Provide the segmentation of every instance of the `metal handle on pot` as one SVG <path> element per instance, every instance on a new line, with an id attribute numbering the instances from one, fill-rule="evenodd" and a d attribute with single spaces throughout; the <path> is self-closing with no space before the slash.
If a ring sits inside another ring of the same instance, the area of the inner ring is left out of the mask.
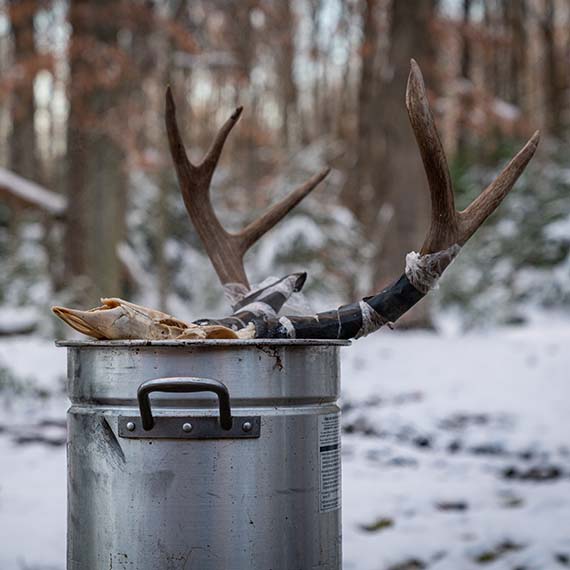
<path id="1" fill-rule="evenodd" d="M 137 390 L 137 395 L 142 423 L 143 429 L 147 431 L 152 429 L 155 422 L 152 413 L 149 395 L 153 392 L 172 392 L 177 393 L 214 392 L 218 397 L 219 404 L 220 422 L 221 427 L 225 430 L 231 430 L 233 422 L 231 412 L 229 391 L 225 384 L 217 380 L 205 378 L 183 377 L 178 377 L 174 378 L 164 378 L 149 380 L 142 383 Z"/>

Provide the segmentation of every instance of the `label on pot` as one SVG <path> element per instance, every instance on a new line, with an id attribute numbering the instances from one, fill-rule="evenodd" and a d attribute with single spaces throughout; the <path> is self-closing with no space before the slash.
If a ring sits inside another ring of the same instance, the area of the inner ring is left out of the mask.
<path id="1" fill-rule="evenodd" d="M 340 413 L 321 415 L 318 420 L 319 428 L 320 493 L 320 512 L 326 512 L 333 511 L 340 508 L 341 500 L 341 456 L 340 433 Z"/>

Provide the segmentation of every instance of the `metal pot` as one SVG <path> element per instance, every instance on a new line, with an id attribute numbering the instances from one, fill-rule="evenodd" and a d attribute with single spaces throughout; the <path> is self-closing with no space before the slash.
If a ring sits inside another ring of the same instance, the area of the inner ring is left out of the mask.
<path id="1" fill-rule="evenodd" d="M 68 390 L 72 405 L 68 412 L 68 570 L 191 570 L 307 570 L 315 568 L 341 569 L 339 381 L 339 348 L 348 342 L 299 340 L 221 341 L 166 341 L 62 342 L 58 345 L 68 347 Z"/>

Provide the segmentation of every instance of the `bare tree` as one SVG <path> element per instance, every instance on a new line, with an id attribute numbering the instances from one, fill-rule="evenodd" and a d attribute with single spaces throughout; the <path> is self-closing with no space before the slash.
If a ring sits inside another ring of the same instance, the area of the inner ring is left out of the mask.
<path id="1" fill-rule="evenodd" d="M 123 236 L 126 192 L 126 173 L 124 167 L 124 151 L 119 143 L 124 116 L 120 107 L 125 67 L 124 55 L 118 44 L 119 20 L 113 12 L 114 1 L 104 0 L 95 6 L 87 0 L 72 0 L 68 9 L 72 33 L 69 51 L 70 67 L 68 135 L 66 192 L 68 197 L 68 213 L 65 242 L 67 278 L 72 279 L 82 276 L 89 280 L 82 289 L 83 294 L 92 299 L 96 294 L 117 295 L 121 294 L 121 271 L 116 249 Z"/>
<path id="2" fill-rule="evenodd" d="M 36 181 L 40 178 L 39 174 L 36 137 L 34 121 L 36 110 L 34 94 L 34 83 L 38 67 L 38 58 L 35 44 L 34 31 L 34 20 L 37 8 L 37 2 L 29 0 L 9 0 L 9 11 L 14 58 L 14 66 L 17 71 L 17 76 L 11 98 L 11 113 L 12 129 L 10 139 L 10 168 L 22 176 Z"/>
<path id="3" fill-rule="evenodd" d="M 429 30 L 434 18 L 435 8 L 433 0 L 420 0 L 416 2 L 393 2 L 391 16 L 390 79 L 382 84 L 380 92 L 376 99 L 375 117 L 382 125 L 384 144 L 383 160 L 375 162 L 374 180 L 376 189 L 373 207 L 376 211 L 384 204 L 389 204 L 394 212 L 388 236 L 383 246 L 377 253 L 374 269 L 374 281 L 377 286 L 393 280 L 402 270 L 402 260 L 406 252 L 411 251 L 425 232 L 427 224 L 428 198 L 425 189 L 425 176 L 416 148 L 413 134 L 409 128 L 405 110 L 401 102 L 407 79 L 406 71 L 411 58 L 417 56 L 426 74 L 430 86 L 437 85 L 435 72 L 436 54 L 433 33 Z M 427 309 L 422 305 L 411 316 L 411 320 L 424 324 L 428 323 Z"/>
<path id="4" fill-rule="evenodd" d="M 379 37 L 381 38 L 379 21 L 380 17 L 380 2 L 376 0 L 364 0 L 362 15 L 362 38 L 360 46 L 361 65 L 358 91 L 357 126 L 355 146 L 356 162 L 347 179 L 347 183 L 343 189 L 341 196 L 343 203 L 349 207 L 364 225 L 371 225 L 375 217 L 365 205 L 371 199 L 375 189 L 373 166 L 375 161 L 381 156 L 383 145 L 381 138 L 381 126 L 376 114 L 379 104 L 377 100 L 378 94 L 378 85 L 380 81 L 380 71 L 378 63 Z"/>
<path id="5" fill-rule="evenodd" d="M 509 79 L 510 85 L 510 101 L 526 109 L 525 93 L 526 89 L 525 81 L 528 62 L 527 53 L 527 41 L 528 41 L 526 28 L 527 10 L 526 0 L 520 0 L 517 2 L 509 2 L 508 5 L 511 34 L 511 44 L 510 75 Z"/>
<path id="6" fill-rule="evenodd" d="M 547 125 L 549 132 L 560 137 L 562 124 L 561 118 L 563 106 L 562 93 L 561 94 L 558 65 L 559 62 L 558 57 L 555 33 L 556 11 L 556 2 L 553 0 L 545 0 L 545 10 L 544 15 L 541 19 L 541 25 L 543 37 L 543 42 L 545 55 L 544 60 L 544 82 L 546 93 L 546 99 L 547 107 L 546 111 Z"/>
<path id="7" fill-rule="evenodd" d="M 281 111 L 281 137 L 282 145 L 287 149 L 292 142 L 291 137 L 291 126 L 295 124 L 297 116 L 298 91 L 294 76 L 295 48 L 295 33 L 296 25 L 292 2 L 273 2 L 266 7 L 269 17 L 268 30 L 274 55 L 277 86 L 277 96 Z"/>

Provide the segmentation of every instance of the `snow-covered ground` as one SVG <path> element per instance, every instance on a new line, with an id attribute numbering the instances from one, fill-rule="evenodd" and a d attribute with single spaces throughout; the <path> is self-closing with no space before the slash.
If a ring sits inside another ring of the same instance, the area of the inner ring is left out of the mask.
<path id="1" fill-rule="evenodd" d="M 344 520 L 345 570 L 421 569 L 464 570 L 475 568 L 543 570 L 570 566 L 570 325 L 550 320 L 528 328 L 457 337 L 436 336 L 432 334 L 383 334 L 360 341 L 344 353 L 344 457 Z"/>
<path id="2" fill-rule="evenodd" d="M 471 569 L 542 570 L 570 568 L 570 323 L 551 317 L 526 327 L 465 335 L 382 332 L 343 349 L 343 406 L 344 410 L 343 465 L 343 502 L 344 570 L 467 570 Z M 10 406 L 0 400 L 0 570 L 64 569 L 65 548 L 65 464 L 64 399 L 61 380 L 65 373 L 65 353 L 48 342 L 17 337 L 0 342 L 0 376 L 3 368 L 29 380 L 31 393 L 9 398 Z"/>

